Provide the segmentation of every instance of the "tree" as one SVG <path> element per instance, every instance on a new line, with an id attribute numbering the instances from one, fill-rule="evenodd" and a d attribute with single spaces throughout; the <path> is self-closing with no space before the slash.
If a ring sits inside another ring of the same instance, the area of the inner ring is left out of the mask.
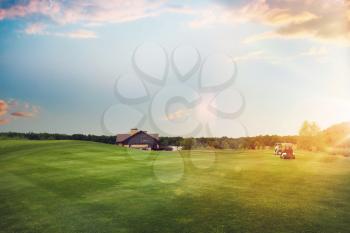
<path id="1" fill-rule="evenodd" d="M 184 149 L 188 150 L 191 149 L 194 144 L 194 139 L 192 138 L 184 138 L 181 143 L 181 146 L 183 146 L 183 150 Z"/>
<path id="2" fill-rule="evenodd" d="M 299 136 L 317 136 L 320 132 L 321 131 L 319 126 L 318 126 L 316 122 L 312 122 L 304 121 L 301 128 L 300 128 L 299 132 Z"/>
<path id="3" fill-rule="evenodd" d="M 317 124 L 316 122 L 312 122 L 304 121 L 299 131 L 298 147 L 302 149 L 309 150 L 322 150 L 324 146 L 323 139 L 320 128 Z"/>

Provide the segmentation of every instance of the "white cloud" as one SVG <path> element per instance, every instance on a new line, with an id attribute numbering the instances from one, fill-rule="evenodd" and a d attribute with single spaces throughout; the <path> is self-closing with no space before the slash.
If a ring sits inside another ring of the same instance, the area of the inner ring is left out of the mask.
<path id="1" fill-rule="evenodd" d="M 47 30 L 51 25 L 62 26 L 69 24 L 89 27 L 109 23 L 120 23 L 138 20 L 144 18 L 159 15 L 162 11 L 183 12 L 187 9 L 168 7 L 164 8 L 164 0 L 154 0 L 150 1 L 144 0 L 131 0 L 127 1 L 121 0 L 91 0 L 87 1 L 83 0 L 69 1 L 40 0 L 29 0 L 27 3 L 19 2 L 8 8 L 0 9 L 0 20 L 8 19 L 29 17 L 35 14 L 45 16 L 51 20 L 45 20 L 45 24 L 40 22 L 32 23 L 27 26 L 23 31 L 27 34 L 32 35 L 45 35 L 58 36 L 81 39 L 96 38 L 96 33 L 90 30 L 80 29 L 70 32 L 55 32 Z"/>
<path id="2" fill-rule="evenodd" d="M 315 56 L 319 57 L 320 56 L 324 56 L 328 54 L 328 49 L 324 47 L 311 47 L 310 49 L 304 52 L 300 53 L 300 56 Z"/>
<path id="3" fill-rule="evenodd" d="M 30 24 L 25 28 L 24 33 L 28 34 L 29 35 L 39 35 L 54 36 L 71 38 L 76 39 L 90 39 L 97 38 L 97 36 L 95 32 L 90 30 L 82 29 L 78 29 L 73 31 L 63 32 L 53 32 L 49 30 L 47 25 L 40 23 L 33 23 L 35 24 Z"/>
<path id="4" fill-rule="evenodd" d="M 40 1 L 36 0 L 30 0 L 27 4 L 19 3 L 5 9 L 0 9 L 0 20 L 8 18 L 24 17 L 36 14 L 40 14 L 49 17 L 55 22 L 61 24 L 84 23 L 117 23 L 137 20 L 143 18 L 157 15 L 163 5 L 163 1 L 129 0 L 130 1 L 118 0 L 91 0 L 87 1 L 83 0 L 70 1 L 64 2 L 48 0 L 44 0 Z"/>
<path id="5" fill-rule="evenodd" d="M 43 34 L 45 29 L 46 29 L 46 25 L 41 23 L 35 23 L 28 25 L 25 30 L 25 33 L 28 34 Z"/>
<path id="6" fill-rule="evenodd" d="M 235 57 L 234 60 L 239 61 L 244 61 L 251 60 L 262 59 L 266 58 L 265 55 L 264 51 L 258 50 L 259 51 L 250 52 L 246 54 Z"/>
<path id="7" fill-rule="evenodd" d="M 263 24 L 271 27 L 271 30 L 261 34 L 253 35 L 245 40 L 245 42 L 252 42 L 275 38 L 308 38 L 337 41 L 348 43 L 350 40 L 350 6 L 349 1 L 337 0 L 297 0 L 291 1 L 269 0 L 252 0 L 240 7 L 230 6 L 217 4 L 206 8 L 199 11 L 196 19 L 190 22 L 190 27 L 203 27 L 210 26 L 214 24 L 232 24 L 246 22 L 253 22 L 259 24 Z"/>
<path id="8" fill-rule="evenodd" d="M 30 0 L 25 4 L 17 3 L 9 8 L 4 9 L 0 9 L 0 20 L 9 18 L 26 17 L 36 14 L 40 14 L 49 18 L 53 22 L 60 25 L 72 24 L 81 26 L 90 25 L 101 25 L 109 23 L 120 23 L 138 20 L 143 18 L 152 17 L 167 13 L 174 13 L 191 15 L 195 17 L 189 24 L 190 27 L 196 28 L 212 26 L 218 24 L 231 24 L 248 22 L 252 22 L 269 26 L 272 29 L 262 34 L 253 35 L 245 40 L 245 42 L 252 42 L 275 38 L 293 38 L 298 37 L 337 41 L 348 43 L 350 39 L 350 4 L 348 0 L 288 0 L 284 1 L 278 0 L 254 0 L 248 1 L 241 6 L 227 5 L 216 3 L 211 3 L 205 6 L 188 6 L 171 4 L 165 0 L 131 0 L 127 1 L 121 0 L 78 0 L 74 1 Z M 26 33 L 31 34 L 38 34 L 45 29 L 43 25 L 38 24 L 26 29 Z M 71 38 L 94 38 L 93 33 L 79 33 L 77 34 L 71 34 Z"/>
<path id="9" fill-rule="evenodd" d="M 180 109 L 171 113 L 168 113 L 166 117 L 163 118 L 163 120 L 169 120 L 173 121 L 175 120 L 184 119 L 190 115 L 190 110 Z"/>
<path id="10" fill-rule="evenodd" d="M 86 39 L 97 38 L 97 36 L 95 32 L 93 31 L 81 29 L 80 30 L 72 31 L 72 32 L 57 34 L 60 36 L 68 37 L 78 39 Z"/>

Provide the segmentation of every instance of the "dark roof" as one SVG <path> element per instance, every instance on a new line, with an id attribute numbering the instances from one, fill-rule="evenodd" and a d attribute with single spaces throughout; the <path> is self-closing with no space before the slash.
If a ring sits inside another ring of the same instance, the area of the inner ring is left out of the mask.
<path id="1" fill-rule="evenodd" d="M 116 142 L 121 142 L 125 140 L 131 136 L 131 134 L 118 134 L 116 138 Z"/>
<path id="2" fill-rule="evenodd" d="M 116 141 L 118 143 L 122 142 L 129 138 L 129 137 L 133 136 L 142 132 L 152 137 L 158 141 L 159 141 L 159 135 L 157 134 L 148 134 L 147 132 L 143 131 L 138 131 L 137 133 L 133 134 L 117 134 Z"/>
<path id="3" fill-rule="evenodd" d="M 157 134 L 149 134 L 149 135 L 157 140 L 159 140 L 159 135 Z"/>

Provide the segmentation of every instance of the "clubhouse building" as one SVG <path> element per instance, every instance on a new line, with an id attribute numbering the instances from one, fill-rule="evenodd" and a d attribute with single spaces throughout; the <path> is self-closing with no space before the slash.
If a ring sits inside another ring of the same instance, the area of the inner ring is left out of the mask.
<path id="1" fill-rule="evenodd" d="M 155 150 L 159 149 L 159 135 L 157 134 L 151 134 L 147 133 L 147 131 L 138 130 L 137 128 L 132 128 L 129 133 L 121 134 L 117 134 L 116 139 L 116 144 L 121 146 L 135 148 L 147 150 Z"/>

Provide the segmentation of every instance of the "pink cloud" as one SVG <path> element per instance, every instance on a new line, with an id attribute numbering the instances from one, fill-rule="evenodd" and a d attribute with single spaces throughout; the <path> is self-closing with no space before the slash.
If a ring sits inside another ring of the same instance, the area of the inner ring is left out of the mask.
<path id="1" fill-rule="evenodd" d="M 7 18 L 25 17 L 26 16 L 34 14 L 41 14 L 49 16 L 53 14 L 56 14 L 60 12 L 61 8 L 60 4 L 55 1 L 49 0 L 31 0 L 26 4 L 18 4 L 13 6 L 9 8 L 3 9 L 0 10 L 0 20 Z"/>
<path id="2" fill-rule="evenodd" d="M 165 118 L 162 119 L 166 120 L 172 120 L 185 119 L 190 113 L 190 111 L 185 109 L 181 109 L 174 112 L 170 113 L 167 114 Z"/>
<path id="3" fill-rule="evenodd" d="M 39 23 L 36 23 L 28 25 L 26 29 L 25 28 L 25 33 L 28 34 L 43 34 L 45 29 L 46 29 L 47 26 L 45 24 Z"/>
<path id="4" fill-rule="evenodd" d="M 38 114 L 40 110 L 40 107 L 36 106 L 32 106 L 32 111 L 34 114 Z"/>
<path id="5" fill-rule="evenodd" d="M 60 23 L 74 23 L 78 22 L 95 23 L 118 23 L 137 20 L 143 18 L 157 15 L 161 6 L 164 1 L 156 1 L 134 0 L 125 1 L 123 0 L 92 0 L 88 2 L 83 0 L 79 0 L 74 2 L 71 6 L 65 8 L 61 16 L 57 17 L 56 18 L 57 14 L 53 16 L 54 20 Z"/>
<path id="6" fill-rule="evenodd" d="M 47 25 L 40 23 L 35 23 L 33 24 L 29 24 L 25 30 L 23 31 L 27 34 L 32 35 L 42 35 L 64 37 L 72 38 L 77 39 L 86 39 L 97 38 L 97 36 L 95 32 L 90 30 L 83 29 L 79 29 L 74 31 L 62 32 L 54 32 L 46 30 L 47 26 Z"/>
<path id="7" fill-rule="evenodd" d="M 72 38 L 82 39 L 97 38 L 97 36 L 95 32 L 93 31 L 81 29 L 79 30 L 73 31 L 68 33 L 60 34 L 58 35 L 63 36 L 64 36 Z"/>
<path id="8" fill-rule="evenodd" d="M 107 23 L 120 23 L 138 20 L 144 18 L 157 16 L 163 13 L 167 13 L 190 14 L 197 18 L 188 24 L 192 27 L 205 27 L 217 24 L 229 24 L 251 22 L 270 26 L 270 30 L 260 35 L 253 35 L 245 41 L 253 41 L 277 38 L 307 37 L 316 39 L 349 41 L 350 37 L 350 4 L 349 0 L 256 0 L 247 1 L 243 6 L 238 7 L 234 7 L 217 3 L 211 4 L 203 8 L 193 7 L 172 6 L 165 0 L 88 0 L 65 1 L 41 0 L 29 0 L 27 4 L 17 4 L 9 8 L 4 9 L 0 9 L 0 20 L 7 18 L 24 17 L 36 14 L 44 15 L 49 18 L 55 23 L 60 25 L 71 24 L 81 24 L 85 26 L 92 25 L 99 25 Z M 45 32 L 46 26 L 39 23 L 28 25 L 25 31 L 28 34 L 40 34 L 84 39 L 97 37 L 95 32 L 81 29 L 70 32 Z"/>
<path id="9" fill-rule="evenodd" d="M 0 118 L 0 125 L 4 125 L 10 123 L 14 116 L 15 117 L 24 117 L 28 118 L 30 117 L 34 117 L 39 114 L 40 110 L 40 107 L 26 103 L 21 103 L 13 99 L 7 102 L 8 101 L 2 100 L 0 98 L 0 116 L 4 117 L 5 118 Z"/>
<path id="10" fill-rule="evenodd" d="M 62 2 L 50 0 L 29 0 L 28 4 L 18 4 L 6 9 L 0 9 L 0 19 L 26 17 L 34 14 L 38 14 L 46 16 L 56 25 L 77 24 L 83 25 L 84 28 L 93 25 L 99 25 L 107 23 L 120 23 L 138 20 L 142 18 L 157 16 L 164 10 L 163 7 L 164 0 L 155 0 L 151 1 L 143 0 L 131 0 L 127 1 L 121 0 L 93 0 L 87 1 L 83 0 L 79 0 L 67 2 Z M 86 39 L 97 38 L 96 32 L 84 29 L 78 29 L 71 31 L 55 31 L 49 30 L 50 22 L 42 23 L 38 22 L 36 23 L 29 23 L 27 27 L 23 30 L 25 34 L 34 35 L 38 35 L 57 36 L 78 39 Z"/>
<path id="11" fill-rule="evenodd" d="M 6 118 L 4 119 L 0 119 L 0 125 L 5 125 L 10 123 L 11 121 L 11 119 L 10 118 Z"/>
<path id="12" fill-rule="evenodd" d="M 11 115 L 17 117 L 33 117 L 36 115 L 32 112 L 12 112 Z"/>
<path id="13" fill-rule="evenodd" d="M 201 27 L 219 23 L 224 23 L 229 24 L 247 22 L 254 22 L 258 24 L 264 24 L 270 26 L 272 30 L 250 37 L 245 40 L 249 42 L 274 38 L 285 38 L 306 37 L 318 39 L 349 42 L 350 36 L 350 1 L 338 0 L 296 0 L 292 1 L 270 0 L 253 0 L 240 7 L 229 7 L 218 4 L 198 12 L 199 17 L 190 23 L 190 26 L 197 27 Z"/>
<path id="14" fill-rule="evenodd" d="M 0 100 L 0 116 L 2 116 L 6 114 L 8 110 L 8 106 L 7 102 L 3 101 L 5 100 Z"/>
<path id="15" fill-rule="evenodd" d="M 153 16 L 158 14 L 163 2 L 162 0 L 155 1 L 137 0 L 131 0 L 127 1 L 121 0 L 92 0 L 88 1 L 82 0 L 78 0 L 64 3 L 50 0 L 31 0 L 26 4 L 18 4 L 6 9 L 0 9 L 0 20 L 7 18 L 23 17 L 35 14 L 41 14 L 50 18 L 55 22 L 61 24 L 76 23 L 80 22 L 87 23 L 117 23 L 136 20 L 141 18 Z"/>

